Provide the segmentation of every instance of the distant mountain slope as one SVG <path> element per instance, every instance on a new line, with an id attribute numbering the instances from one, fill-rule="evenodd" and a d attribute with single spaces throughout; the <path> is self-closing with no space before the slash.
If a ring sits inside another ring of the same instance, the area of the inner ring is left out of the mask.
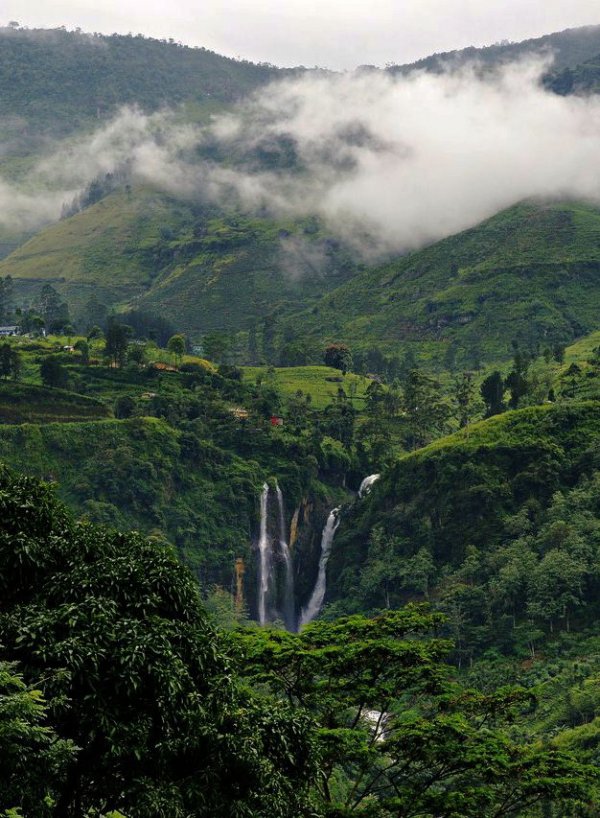
<path id="1" fill-rule="evenodd" d="M 550 87 L 557 93 L 565 95 L 570 94 L 600 93 L 600 52 L 595 57 L 580 64 L 572 68 L 566 68 L 562 71 L 558 72 L 550 81 Z"/>
<path id="2" fill-rule="evenodd" d="M 504 211 L 476 227 L 383 266 L 360 273 L 348 283 L 325 296 L 301 321 L 304 331 L 324 341 L 345 341 L 357 347 L 373 343 L 391 346 L 403 342 L 437 343 L 441 353 L 452 343 L 466 350 L 479 349 L 484 358 L 504 357 L 513 338 L 526 345 L 549 344 L 570 340 L 598 326 L 600 311 L 600 209 L 586 204 L 542 204 L 524 203 Z"/>
<path id="3" fill-rule="evenodd" d="M 459 50 L 434 54 L 411 64 L 391 66 L 388 70 L 392 73 L 406 73 L 413 70 L 424 70 L 437 73 L 475 60 L 485 65 L 490 66 L 511 62 L 532 54 L 546 54 L 550 53 L 554 55 L 554 69 L 558 71 L 570 67 L 572 68 L 591 59 L 600 53 L 600 24 L 570 29 L 519 42 L 504 42 L 481 48 L 471 47 Z"/>
<path id="4" fill-rule="evenodd" d="M 146 188 L 113 193 L 80 213 L 46 228 L 0 262 L 0 276 L 11 275 L 19 302 L 33 301 L 44 283 L 50 283 L 67 298 L 77 318 L 92 294 L 109 306 L 135 306 L 156 312 L 172 320 L 178 328 L 193 336 L 212 329 L 233 330 L 246 329 L 262 316 L 281 306 L 302 309 L 326 292 L 350 279 L 357 268 L 342 247 L 327 237 L 315 220 L 281 223 L 265 219 L 251 218 L 205 206 L 187 204 Z"/>
<path id="5" fill-rule="evenodd" d="M 44 283 L 49 283 L 61 290 L 76 310 L 94 293 L 108 304 L 125 302 L 151 285 L 151 275 L 158 263 L 152 253 L 158 252 L 162 235 L 170 230 L 179 230 L 192 221 L 188 208 L 180 206 L 161 195 L 139 189 L 135 194 L 116 193 L 69 219 L 63 220 L 44 229 L 6 258 L 0 261 L 0 276 L 10 275 L 15 279 L 17 300 L 32 298 Z"/>
<path id="6" fill-rule="evenodd" d="M 275 67 L 226 58 L 204 49 L 184 47 L 175 43 L 128 35 L 92 35 L 62 30 L 1 28 L 0 33 L 0 138 L 28 138 L 41 135 L 61 136 L 97 120 L 109 117 L 123 104 L 136 104 L 146 110 L 155 110 L 164 105 L 174 105 L 186 101 L 198 103 L 230 102 L 272 79 L 279 72 Z"/>

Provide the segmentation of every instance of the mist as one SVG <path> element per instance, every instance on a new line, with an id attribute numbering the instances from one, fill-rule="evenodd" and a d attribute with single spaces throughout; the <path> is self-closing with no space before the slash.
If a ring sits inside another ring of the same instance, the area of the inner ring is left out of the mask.
<path id="1" fill-rule="evenodd" d="M 600 97 L 560 97 L 542 88 L 541 81 L 549 62 L 536 59 L 507 66 L 488 74 L 474 66 L 440 76 L 420 73 L 400 78 L 373 71 L 339 74 L 311 73 L 266 87 L 231 113 L 215 118 L 208 128 L 182 123 L 180 115 L 166 111 L 149 115 L 127 108 L 96 132 L 55 146 L 19 182 L 0 180 L 0 226 L 31 228 L 60 216 L 61 208 L 97 177 L 125 168 L 132 182 L 149 185 L 181 198 L 206 201 L 280 219 L 318 215 L 333 234 L 349 243 L 363 258 L 371 259 L 414 249 L 462 230 L 523 199 L 583 199 L 600 204 Z M 289 242 L 282 249 L 282 263 L 293 271 L 300 266 L 299 254 L 309 252 Z M 315 257 L 316 269 L 324 265 Z"/>
<path id="2" fill-rule="evenodd" d="M 123 108 L 113 119 L 93 133 L 72 138 L 48 147 L 45 152 L 22 177 L 15 179 L 0 179 L 0 227 L 18 230 L 33 230 L 60 218 L 63 208 L 73 202 L 93 180 L 118 171 L 135 183 L 148 184 L 170 193 L 188 197 L 198 195 L 201 168 L 190 168 L 191 155 L 201 139 L 201 134 L 191 126 L 179 123 L 170 110 L 147 115 L 135 108 Z"/>
<path id="3" fill-rule="evenodd" d="M 284 144 L 293 146 L 296 161 L 293 171 L 215 171 L 212 182 L 224 195 L 234 193 L 244 208 L 266 208 L 274 214 L 296 215 L 318 213 L 333 231 L 366 252 L 400 252 L 413 249 L 462 230 L 525 198 L 580 198 L 600 203 L 600 97 L 560 97 L 544 89 L 540 82 L 549 65 L 540 59 L 514 64 L 489 75 L 471 66 L 457 73 L 436 76 L 421 73 L 397 80 L 381 72 L 312 76 L 271 86 L 236 115 L 223 117 L 212 126 L 215 134 L 232 148 Z"/>

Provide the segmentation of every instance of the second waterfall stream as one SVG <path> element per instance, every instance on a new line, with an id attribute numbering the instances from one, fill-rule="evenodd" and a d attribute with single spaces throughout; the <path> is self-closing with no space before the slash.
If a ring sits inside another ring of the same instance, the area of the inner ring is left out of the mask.
<path id="1" fill-rule="evenodd" d="M 339 525 L 339 508 L 331 510 L 322 534 L 321 547 L 317 578 L 314 589 L 307 604 L 302 610 L 299 623 L 301 626 L 309 623 L 316 617 L 320 610 L 324 600 L 326 589 L 326 570 L 335 533 Z"/>

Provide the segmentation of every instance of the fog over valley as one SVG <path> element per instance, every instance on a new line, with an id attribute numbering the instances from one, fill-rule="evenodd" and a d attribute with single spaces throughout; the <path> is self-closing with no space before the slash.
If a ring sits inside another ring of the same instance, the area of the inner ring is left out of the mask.
<path id="1" fill-rule="evenodd" d="M 266 211 L 276 217 L 320 215 L 333 232 L 353 243 L 365 255 L 414 249 L 468 227 L 521 199 L 565 197 L 597 201 L 600 195 L 600 102 L 597 97 L 560 96 L 545 88 L 541 81 L 551 65 L 538 57 L 482 72 L 476 64 L 438 75 L 418 71 L 405 77 L 370 71 L 343 74 L 307 73 L 295 79 L 272 82 L 228 113 L 214 116 L 211 125 L 184 124 L 177 110 L 148 114 L 128 107 L 90 135 L 76 136 L 56 145 L 16 182 L 5 177 L 0 184 L 0 223 L 7 227 L 30 228 L 59 217 L 62 209 L 95 178 L 119 171 L 127 173 L 133 183 L 152 185 L 180 198 L 236 205 L 249 212 Z"/>

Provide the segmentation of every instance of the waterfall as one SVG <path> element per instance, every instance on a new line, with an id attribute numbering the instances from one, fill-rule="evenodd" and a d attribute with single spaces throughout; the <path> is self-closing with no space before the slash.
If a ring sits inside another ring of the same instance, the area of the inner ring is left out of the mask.
<path id="1" fill-rule="evenodd" d="M 358 497 L 361 498 L 370 491 L 372 485 L 380 478 L 380 474 L 372 474 L 372 475 L 365 477 L 361 483 L 358 492 Z"/>
<path id="2" fill-rule="evenodd" d="M 266 624 L 267 620 L 267 605 L 273 570 L 272 559 L 271 541 L 268 535 L 267 524 L 268 506 L 269 486 L 265 483 L 262 490 L 260 502 L 260 524 L 259 553 L 258 612 L 260 625 Z"/>
<path id="3" fill-rule="evenodd" d="M 287 540 L 286 533 L 284 505 L 282 492 L 278 484 L 276 484 L 276 491 L 278 500 L 279 520 L 279 545 L 284 564 L 285 574 L 283 609 L 283 618 L 287 630 L 292 631 L 296 631 L 295 595 L 293 565 L 291 552 Z"/>
<path id="4" fill-rule="evenodd" d="M 321 542 L 321 553 L 319 561 L 317 579 L 311 596 L 306 606 L 302 610 L 300 618 L 300 625 L 304 625 L 310 622 L 316 617 L 320 610 L 325 596 L 326 586 L 326 570 L 335 533 L 339 525 L 339 520 L 338 516 L 339 508 L 331 510 L 325 526 L 323 530 Z"/>

